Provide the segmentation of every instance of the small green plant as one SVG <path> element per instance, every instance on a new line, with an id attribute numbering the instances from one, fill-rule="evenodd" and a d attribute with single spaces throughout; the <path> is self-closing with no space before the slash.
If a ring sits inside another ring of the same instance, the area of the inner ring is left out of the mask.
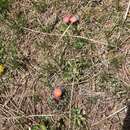
<path id="1" fill-rule="evenodd" d="M 32 126 L 31 130 L 47 130 L 46 126 L 41 124 L 36 125 Z"/>
<path id="2" fill-rule="evenodd" d="M 74 48 L 78 49 L 82 49 L 85 44 L 83 43 L 85 42 L 82 42 L 78 41 L 74 43 Z"/>
<path id="3" fill-rule="evenodd" d="M 63 73 L 64 77 L 65 80 L 70 80 L 75 77 L 79 75 L 79 70 L 77 65 L 75 61 L 73 60 L 66 62 L 64 70 L 64 75 Z"/>
<path id="4" fill-rule="evenodd" d="M 0 13 L 4 12 L 8 7 L 9 5 L 9 0 L 0 0 Z"/>
<path id="5" fill-rule="evenodd" d="M 45 129 L 45 130 L 50 130 L 53 123 L 53 121 L 51 120 L 51 118 L 48 117 L 48 116 L 39 117 L 37 118 L 37 122 L 39 122 L 39 124 L 33 126 L 44 128 L 44 129 L 40 129 L 40 130 L 44 130 Z M 39 129 L 38 130 L 39 130 Z"/>
<path id="6" fill-rule="evenodd" d="M 4 22 L 7 17 L 7 12 L 9 11 L 9 7 L 11 3 L 12 0 L 0 0 L 0 21 Z"/>
<path id="7" fill-rule="evenodd" d="M 65 117 L 59 118 L 54 124 L 54 120 L 53 120 L 47 116 L 42 116 L 44 117 L 40 117 L 38 118 L 39 124 L 35 125 L 32 126 L 31 130 L 65 130 L 65 122 L 66 118 Z"/>
<path id="8" fill-rule="evenodd" d="M 67 29 L 68 25 L 67 24 L 63 24 L 59 27 L 59 31 L 62 33 Z"/>
<path id="9" fill-rule="evenodd" d="M 87 42 L 86 40 L 82 39 L 81 40 L 80 38 L 76 40 L 73 45 L 75 49 L 82 49 L 85 45 Z"/>
<path id="10" fill-rule="evenodd" d="M 82 75 L 84 70 L 87 68 L 91 67 L 92 66 L 92 62 L 91 59 L 84 59 L 83 58 L 76 60 L 72 60 L 66 61 L 66 63 L 64 69 L 63 75 L 65 80 L 70 80 L 77 77 L 77 78 L 81 75 Z"/>
<path id="11" fill-rule="evenodd" d="M 72 117 L 73 125 L 77 127 L 81 127 L 85 124 L 86 120 L 82 113 L 81 109 L 79 108 L 73 108 L 72 111 Z"/>

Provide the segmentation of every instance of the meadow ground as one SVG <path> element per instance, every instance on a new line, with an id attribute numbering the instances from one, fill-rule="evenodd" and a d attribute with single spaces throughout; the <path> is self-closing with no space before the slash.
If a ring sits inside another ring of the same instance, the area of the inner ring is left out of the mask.
<path id="1" fill-rule="evenodd" d="M 130 83 L 130 14 L 129 10 L 130 0 L 1 0 L 0 3 L 0 130 L 82 130 L 120 130 L 125 113 L 127 100 L 129 99 Z M 63 86 L 65 90 L 64 97 L 57 103 L 52 98 L 52 90 L 59 85 Z M 63 22 L 63 17 L 68 14 L 72 14 L 77 15 L 81 18 L 77 24 L 68 25 Z M 5 72 L 1 72 L 3 68 Z"/>

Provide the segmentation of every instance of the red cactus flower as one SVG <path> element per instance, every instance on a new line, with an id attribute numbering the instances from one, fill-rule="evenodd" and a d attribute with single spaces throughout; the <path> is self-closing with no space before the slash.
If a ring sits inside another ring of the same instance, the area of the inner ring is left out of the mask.
<path id="1" fill-rule="evenodd" d="M 71 15 L 67 15 L 63 17 L 63 22 L 67 24 L 71 22 L 70 21 Z"/>
<path id="2" fill-rule="evenodd" d="M 58 101 L 61 97 L 63 95 L 63 91 L 61 87 L 57 86 L 59 87 L 54 88 L 53 92 L 52 93 L 54 99 Z"/>
<path id="3" fill-rule="evenodd" d="M 73 24 L 78 22 L 80 18 L 79 17 L 78 15 L 74 15 L 76 16 L 72 16 L 70 19 L 70 23 Z"/>

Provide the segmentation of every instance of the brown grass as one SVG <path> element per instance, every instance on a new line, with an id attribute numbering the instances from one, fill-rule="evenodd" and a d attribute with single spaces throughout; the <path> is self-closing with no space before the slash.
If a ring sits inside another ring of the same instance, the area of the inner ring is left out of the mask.
<path id="1" fill-rule="evenodd" d="M 3 130 L 30 130 L 33 125 L 40 124 L 46 125 L 49 130 L 79 130 L 84 128 L 86 130 L 120 130 L 122 125 L 122 121 L 124 117 L 126 108 L 125 104 L 129 96 L 130 71 L 129 64 L 129 44 L 130 38 L 129 19 L 129 4 L 128 0 L 120 0 L 119 4 L 113 0 L 95 0 L 96 2 L 90 0 L 86 1 L 75 0 L 61 1 L 62 0 L 44 1 L 40 0 L 36 2 L 27 0 L 19 1 L 14 1 L 9 5 L 8 10 L 4 10 L 0 18 L 0 63 L 6 67 L 5 73 L 0 78 L 0 129 Z M 48 103 L 51 96 L 52 89 L 60 83 L 64 86 L 67 93 L 64 101 L 60 103 L 60 106 L 54 104 L 53 109 Z M 77 14 L 80 16 L 80 22 L 76 25 L 65 25 L 62 20 L 63 16 L 68 13 Z M 79 109 L 79 114 L 74 111 Z M 80 123 L 80 126 L 77 122 L 77 119 Z"/>

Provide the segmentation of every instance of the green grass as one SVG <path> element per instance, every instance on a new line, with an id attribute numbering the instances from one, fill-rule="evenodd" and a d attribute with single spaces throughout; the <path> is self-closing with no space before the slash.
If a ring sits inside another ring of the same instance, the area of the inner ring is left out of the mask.
<path id="1" fill-rule="evenodd" d="M 9 5 L 9 0 L 1 0 L 0 3 L 0 13 L 4 12 L 8 7 Z"/>
<path id="2" fill-rule="evenodd" d="M 120 130 L 123 117 L 120 113 L 113 115 L 112 113 L 123 107 L 124 103 L 129 97 L 129 70 L 129 39 L 129 33 L 128 18 L 124 24 L 123 19 L 127 4 L 117 0 L 115 1 L 85 1 L 79 2 L 55 0 L 53 1 L 42 0 L 24 1 L 16 1 L 0 0 L 0 64 L 5 65 L 5 72 L 0 78 L 0 105 L 1 129 L 10 129 L 10 125 L 14 129 L 25 130 L 29 128 L 32 130 L 79 130 L 85 128 L 86 130 L 103 129 L 110 130 L 110 126 L 113 129 Z M 77 14 L 81 17 L 79 23 L 70 26 L 66 24 L 64 24 L 62 18 L 67 14 Z M 60 84 L 60 85 L 64 86 L 66 92 L 58 103 L 53 99 L 52 90 Z M 102 125 L 92 125 L 103 119 L 103 117 L 112 115 L 112 118 L 108 118 L 108 120 L 102 121 Z M 115 119 L 118 123 L 110 125 L 110 120 L 111 122 Z M 69 28 L 65 34 L 64 33 L 69 26 Z"/>
<path id="3" fill-rule="evenodd" d="M 43 125 L 39 125 L 41 124 L 32 126 L 31 130 L 47 130 L 47 128 Z"/>
<path id="4" fill-rule="evenodd" d="M 87 125 L 85 124 L 86 120 L 81 111 L 80 108 L 73 108 L 72 111 L 72 120 L 74 127 L 78 127 L 81 128 L 85 125 Z M 86 127 L 87 126 L 85 126 L 85 127 Z"/>

